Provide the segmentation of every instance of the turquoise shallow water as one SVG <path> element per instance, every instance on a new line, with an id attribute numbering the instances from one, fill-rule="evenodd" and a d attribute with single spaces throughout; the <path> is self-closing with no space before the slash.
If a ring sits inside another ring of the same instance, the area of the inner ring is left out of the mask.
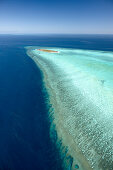
<path id="1" fill-rule="evenodd" d="M 49 48 L 41 47 L 41 48 L 58 51 L 60 53 L 49 53 L 36 50 L 38 47 L 31 48 L 28 47 L 30 55 L 40 68 L 43 73 L 45 85 L 50 96 L 50 102 L 55 111 L 53 115 L 54 119 L 53 124 L 57 125 L 56 126 L 56 131 L 60 140 L 61 138 L 63 146 L 68 147 L 68 154 L 73 158 L 72 169 L 79 165 L 79 169 L 93 169 L 97 170 L 100 169 L 113 170 L 113 131 L 112 132 L 113 126 L 113 80 L 112 76 L 113 70 L 113 53 L 111 52 L 96 51 L 86 50 L 70 49 L 56 48 Z"/>
<path id="2" fill-rule="evenodd" d="M 33 51 L 37 53 L 35 54 L 38 54 L 43 57 L 45 56 L 47 58 L 52 60 L 53 61 L 54 59 L 57 65 L 57 60 L 62 62 L 64 67 L 65 67 L 67 61 L 68 66 L 71 66 L 70 71 L 75 68 L 83 72 L 91 75 L 96 77 L 99 81 L 104 80 L 104 81 L 106 85 L 111 83 L 111 87 L 113 84 L 113 79 L 112 75 L 113 71 L 113 52 L 94 51 L 82 50 L 76 50 L 62 49 L 52 48 L 53 50 L 57 50 L 59 51 L 58 55 L 56 52 L 56 54 L 48 53 L 49 54 L 42 52 L 38 52 L 37 50 Z M 61 61 L 64 60 L 63 62 Z M 65 61 L 65 66 L 64 64 Z M 59 58 L 60 56 L 60 60 Z"/>

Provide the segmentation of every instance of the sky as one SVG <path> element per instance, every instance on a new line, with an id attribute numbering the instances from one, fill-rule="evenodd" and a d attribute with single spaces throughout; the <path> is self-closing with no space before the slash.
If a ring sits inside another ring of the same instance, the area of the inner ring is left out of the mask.
<path id="1" fill-rule="evenodd" d="M 0 34 L 49 34 L 102 34 L 113 34 L 113 0 L 0 0 Z"/>

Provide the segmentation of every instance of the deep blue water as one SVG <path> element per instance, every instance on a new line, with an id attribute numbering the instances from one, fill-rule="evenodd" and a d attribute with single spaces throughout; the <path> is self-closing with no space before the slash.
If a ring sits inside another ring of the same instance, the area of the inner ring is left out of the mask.
<path id="1" fill-rule="evenodd" d="M 24 48 L 26 46 L 32 45 L 43 46 L 63 47 L 88 49 L 109 51 L 113 51 L 113 35 L 106 36 L 104 35 L 93 36 L 85 35 L 72 35 L 70 36 L 60 35 L 54 36 L 56 35 L 28 35 L 0 35 L 0 169 L 21 170 L 36 170 L 34 169 L 43 170 L 54 170 L 61 169 L 61 161 L 56 149 L 54 145 L 51 141 L 49 135 L 49 125 L 47 109 L 44 98 L 45 99 L 42 87 L 42 79 L 40 71 L 32 60 L 28 57 Z"/>

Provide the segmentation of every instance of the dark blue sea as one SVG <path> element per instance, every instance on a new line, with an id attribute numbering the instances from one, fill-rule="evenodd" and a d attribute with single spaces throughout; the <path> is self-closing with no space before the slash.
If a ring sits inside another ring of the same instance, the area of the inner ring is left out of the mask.
<path id="1" fill-rule="evenodd" d="M 33 61 L 27 56 L 24 46 L 43 46 L 71 48 L 109 51 L 113 51 L 113 35 L 0 35 L 0 170 L 62 170 L 62 160 L 59 155 L 58 151 L 54 143 L 50 140 L 49 129 L 50 123 L 48 119 L 48 111 L 45 100 L 46 95 L 43 89 L 42 80 L 42 76 L 40 71 Z"/>

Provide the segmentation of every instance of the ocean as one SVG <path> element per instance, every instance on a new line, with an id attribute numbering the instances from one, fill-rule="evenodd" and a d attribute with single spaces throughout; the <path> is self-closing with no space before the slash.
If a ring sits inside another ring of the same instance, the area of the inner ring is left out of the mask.
<path id="1" fill-rule="evenodd" d="M 0 35 L 0 140 L 0 169 L 21 170 L 19 169 L 29 170 L 33 169 L 44 170 L 58 170 L 62 169 L 62 164 L 63 158 L 61 158 L 58 150 L 56 146 L 54 141 L 51 141 L 49 131 L 50 126 L 50 122 L 48 118 L 48 110 L 46 102 L 47 95 L 44 89 L 43 90 L 42 74 L 39 69 L 30 57 L 26 53 L 26 51 L 24 47 L 29 46 L 56 47 L 70 48 L 79 49 L 98 50 L 105 51 L 113 51 L 113 35 Z"/>

